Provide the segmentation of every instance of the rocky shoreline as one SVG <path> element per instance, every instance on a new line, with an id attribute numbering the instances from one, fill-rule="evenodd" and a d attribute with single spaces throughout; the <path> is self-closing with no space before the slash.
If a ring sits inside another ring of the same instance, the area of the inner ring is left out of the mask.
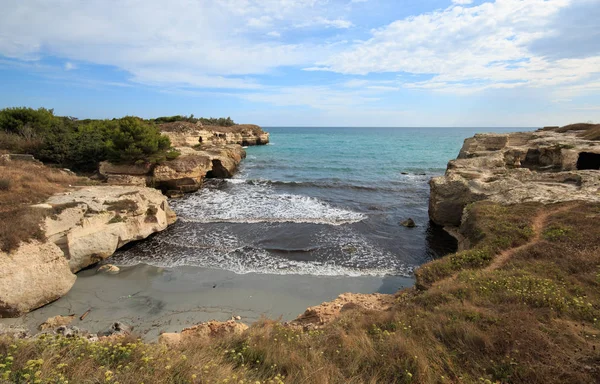
<path id="1" fill-rule="evenodd" d="M 202 127 L 188 123 L 168 123 L 163 133 L 182 145 L 175 148 L 181 154 L 175 159 L 156 164 L 121 165 L 104 162 L 100 164 L 99 173 L 102 184 L 73 189 L 53 195 L 43 203 L 31 206 L 45 216 L 41 228 L 45 241 L 35 240 L 24 243 L 10 253 L 0 252 L 0 317 L 16 317 L 54 301 L 68 292 L 75 282 L 75 273 L 109 257 L 119 248 L 130 242 L 140 240 L 165 229 L 176 220 L 175 214 L 169 207 L 167 196 L 176 197 L 184 193 L 193 192 L 201 188 L 204 178 L 227 178 L 232 176 L 246 154 L 241 144 L 250 145 L 267 144 L 269 135 L 256 126 Z M 39 167 L 39 172 L 44 172 L 44 166 L 32 158 L 22 159 L 18 156 L 3 155 L 2 164 L 9 168 L 12 162 L 25 160 Z M 188 127 L 174 131 L 175 127 Z"/>
<path id="2" fill-rule="evenodd" d="M 207 321 L 174 333 L 162 333 L 158 344 L 137 342 L 123 346 L 132 329 L 116 322 L 106 331 L 94 336 L 62 324 L 64 317 L 49 319 L 46 332 L 76 337 L 60 342 L 78 348 L 110 350 L 114 348 L 144 348 L 144 354 L 124 361 L 136 371 L 136 380 L 152 366 L 152 378 L 158 373 L 173 382 L 185 374 L 194 382 L 246 380 L 253 382 L 268 378 L 298 383 L 317 382 L 315 371 L 328 382 L 544 382 L 595 382 L 600 374 L 597 352 L 600 348 L 600 297 L 598 291 L 598 250 L 600 246 L 600 126 L 575 126 L 504 135 L 479 135 L 466 140 L 458 159 L 450 161 L 446 175 L 431 180 L 430 219 L 454 232 L 461 242 L 459 251 L 428 263 L 416 270 L 416 285 L 393 294 L 342 294 L 336 299 L 307 309 L 305 313 L 289 323 L 262 319 L 249 326 L 236 317 L 226 322 Z M 31 358 L 30 344 L 46 346 L 45 336 L 37 336 L 28 341 L 15 341 L 23 330 L 8 330 L 14 337 L 0 346 L 15 342 L 15 356 Z M 96 377 L 118 375 L 121 379 L 133 377 L 119 361 L 111 362 L 109 374 L 100 372 Z M 82 358 L 94 368 L 100 364 L 92 354 Z M 64 344 L 47 346 L 53 353 Z M 588 137 L 594 128 L 599 135 Z"/>
<path id="3" fill-rule="evenodd" d="M 433 178 L 430 182 L 431 191 L 429 206 L 430 219 L 436 224 L 449 227 L 457 227 L 462 222 L 464 207 L 477 201 L 488 200 L 505 205 L 527 202 L 536 202 L 547 204 L 576 200 L 595 202 L 600 201 L 598 190 L 600 186 L 600 177 L 597 171 L 600 166 L 600 145 L 598 141 L 585 138 L 586 129 L 579 129 L 575 126 L 562 132 L 561 128 L 546 128 L 535 131 L 504 134 L 478 134 L 471 138 L 466 139 L 457 159 L 449 161 L 445 176 Z"/>

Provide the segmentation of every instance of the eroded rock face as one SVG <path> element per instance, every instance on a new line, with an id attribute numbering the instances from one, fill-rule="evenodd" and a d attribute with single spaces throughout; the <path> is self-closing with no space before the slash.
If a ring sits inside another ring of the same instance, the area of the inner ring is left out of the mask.
<path id="1" fill-rule="evenodd" d="M 246 155 L 245 151 L 239 144 L 223 144 L 219 145 L 207 144 L 194 147 L 175 147 L 182 154 L 174 160 L 164 162 L 154 166 L 144 165 L 126 166 L 116 165 L 106 162 L 101 163 L 99 172 L 104 176 L 110 185 L 124 185 L 149 186 L 157 188 L 170 195 L 178 192 L 183 193 L 194 192 L 201 188 L 204 178 L 227 178 L 232 177 L 240 163 Z"/>
<path id="2" fill-rule="evenodd" d="M 230 127 L 208 126 L 181 121 L 177 122 L 162 124 L 161 127 L 163 134 L 169 137 L 173 146 L 177 147 L 182 146 L 187 146 L 191 147 L 200 144 L 219 145 L 236 144 L 244 146 L 263 145 L 269 143 L 269 133 L 263 131 L 259 126 L 250 124 L 236 125 Z"/>
<path id="3" fill-rule="evenodd" d="M 161 334 L 158 341 L 169 346 L 176 346 L 183 342 L 195 339 L 202 338 L 221 337 L 232 334 L 237 335 L 241 334 L 248 329 L 248 326 L 242 323 L 237 322 L 233 320 L 230 320 L 225 322 L 211 321 L 199 324 L 182 330 L 181 333 L 165 333 Z"/>
<path id="4" fill-rule="evenodd" d="M 429 205 L 429 215 L 432 221 L 443 226 L 459 226 L 466 205 L 479 200 L 489 200 L 503 204 L 530 202 L 552 203 L 575 200 L 592 201 L 600 201 L 600 142 L 581 138 L 580 132 L 576 131 L 561 133 L 549 130 L 541 130 L 532 132 L 501 134 L 478 134 L 471 138 L 466 139 L 457 159 L 449 162 L 445 176 L 433 178 L 430 182 L 431 191 Z"/>
<path id="5" fill-rule="evenodd" d="M 317 306 L 310 307 L 302 314 L 287 325 L 294 327 L 300 327 L 305 329 L 318 328 L 338 318 L 344 310 L 360 308 L 368 310 L 386 311 L 392 308 L 395 302 L 395 295 L 375 293 L 369 294 L 343 293 L 331 302 L 325 302 Z"/>
<path id="6" fill-rule="evenodd" d="M 165 196 L 159 191 L 149 188 L 114 186 L 95 186 L 52 196 L 46 203 L 52 206 L 56 213 L 47 217 L 43 223 L 48 242 L 59 247 L 72 273 L 111 256 L 120 247 L 132 241 L 144 239 L 151 234 L 164 230 L 167 226 L 175 221 L 175 215 L 170 208 Z"/>
<path id="7" fill-rule="evenodd" d="M 72 273 L 67 260 L 58 246 L 51 242 L 43 243 L 34 241 L 23 244 L 17 249 L 9 254 L 0 252 L 0 317 L 17 317 L 31 310 L 49 303 L 59 298 L 68 292 L 75 282 L 76 276 Z"/>

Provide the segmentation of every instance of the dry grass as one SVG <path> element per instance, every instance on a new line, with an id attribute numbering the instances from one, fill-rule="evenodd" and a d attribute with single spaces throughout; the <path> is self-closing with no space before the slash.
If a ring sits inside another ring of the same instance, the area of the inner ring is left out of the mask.
<path id="1" fill-rule="evenodd" d="M 17 247 L 20 242 L 32 239 L 43 239 L 43 234 L 39 227 L 44 216 L 54 212 L 31 208 L 30 205 L 40 203 L 53 194 L 66 190 L 71 185 L 82 184 L 84 180 L 61 170 L 49 168 L 42 165 L 30 162 L 13 161 L 5 165 L 0 165 L 0 250 L 7 252 Z"/>
<path id="2" fill-rule="evenodd" d="M 600 227 L 600 204 L 579 204 L 565 211 L 554 211 L 557 207 L 522 205 L 506 208 L 483 202 L 470 207 L 470 223 L 463 228 L 477 249 L 486 246 L 494 259 L 504 247 L 520 246 L 507 262 L 495 269 L 480 267 L 490 263 L 466 263 L 466 268 L 456 268 L 456 276 L 438 280 L 425 290 L 407 289 L 397 294 L 395 307 L 389 311 L 372 311 L 356 308 L 344 311 L 338 319 L 318 330 L 304 331 L 287 327 L 276 321 L 263 320 L 255 324 L 242 335 L 209 340 L 195 340 L 174 349 L 130 340 L 89 343 L 80 339 L 51 338 L 31 341 L 0 339 L 0 376 L 11 382 L 25 382 L 25 375 L 35 375 L 45 382 L 109 383 L 303 383 L 590 383 L 600 381 Z M 547 208 L 553 211 L 534 235 L 529 230 L 532 218 Z"/>
<path id="3" fill-rule="evenodd" d="M 574 131 L 579 131 L 578 136 L 588 140 L 593 140 L 600 141 L 600 124 L 584 123 L 575 123 L 577 124 L 572 124 L 561 127 L 548 129 L 557 132 L 562 133 Z"/>
<path id="4" fill-rule="evenodd" d="M 159 125 L 161 131 L 170 132 L 186 132 L 195 131 L 200 129 L 209 130 L 222 133 L 236 132 L 251 131 L 255 134 L 260 134 L 265 132 L 260 127 L 256 125 L 246 124 L 237 124 L 229 127 L 221 126 L 213 126 L 205 125 L 201 127 L 196 125 L 196 124 L 183 121 L 177 121 L 179 122 L 166 123 Z"/>

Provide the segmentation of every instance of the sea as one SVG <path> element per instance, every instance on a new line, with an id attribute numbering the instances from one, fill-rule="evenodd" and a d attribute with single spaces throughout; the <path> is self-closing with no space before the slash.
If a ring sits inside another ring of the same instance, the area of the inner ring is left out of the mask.
<path id="1" fill-rule="evenodd" d="M 481 132 L 505 132 L 531 130 L 527 128 L 370 128 L 292 127 L 269 127 L 271 143 L 247 148 L 247 156 L 236 175 L 228 180 L 206 180 L 202 190 L 170 202 L 178 217 L 177 223 L 145 241 L 136 243 L 117 252 L 109 262 L 122 266 L 145 264 L 160 267 L 190 266 L 224 270 L 240 274 L 337 276 L 411 276 L 417 266 L 454 251 L 456 242 L 440 228 L 430 223 L 428 217 L 429 179 L 444 174 L 448 161 L 456 157 L 465 139 Z M 411 217 L 418 225 L 414 228 L 406 228 L 399 223 Z"/>

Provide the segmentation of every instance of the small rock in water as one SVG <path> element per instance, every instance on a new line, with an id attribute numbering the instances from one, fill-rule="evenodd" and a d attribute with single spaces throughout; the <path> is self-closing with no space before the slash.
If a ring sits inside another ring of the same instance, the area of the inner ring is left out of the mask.
<path id="1" fill-rule="evenodd" d="M 401 225 L 408 228 L 412 228 L 416 227 L 416 224 L 412 218 L 408 218 L 408 219 L 402 222 L 401 221 Z"/>
<path id="2" fill-rule="evenodd" d="M 42 331 L 50 329 L 54 329 L 58 327 L 69 325 L 74 319 L 75 315 L 63 316 L 58 315 L 58 316 L 53 317 L 49 318 L 43 323 L 38 327 Z"/>
<path id="3" fill-rule="evenodd" d="M 120 270 L 119 268 L 113 265 L 109 264 L 105 264 L 98 268 L 98 272 L 104 272 L 110 274 L 118 274 Z"/>

